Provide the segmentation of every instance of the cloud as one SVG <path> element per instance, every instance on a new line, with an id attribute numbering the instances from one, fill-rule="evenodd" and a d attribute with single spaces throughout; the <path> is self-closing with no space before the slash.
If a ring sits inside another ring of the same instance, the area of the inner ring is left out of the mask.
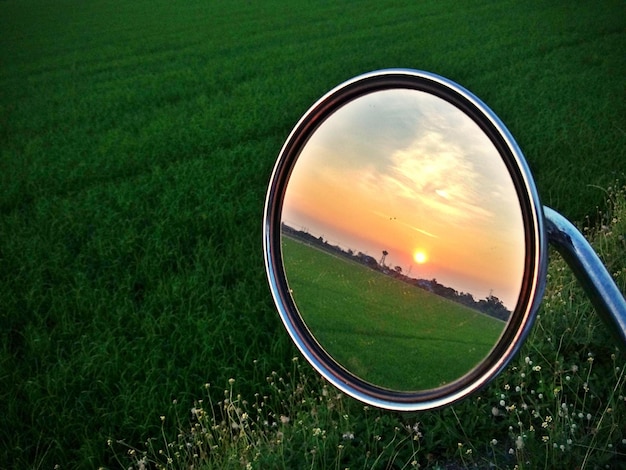
<path id="1" fill-rule="evenodd" d="M 449 141 L 440 133 L 431 131 L 416 139 L 408 148 L 397 150 L 390 156 L 390 163 L 386 171 L 382 173 L 371 167 L 361 169 L 358 177 L 364 190 L 388 199 L 395 199 L 395 205 L 404 208 L 405 213 L 413 213 L 443 220 L 448 224 L 465 224 L 470 220 L 476 222 L 494 217 L 493 213 L 483 207 L 483 198 L 484 182 L 481 174 L 475 170 L 473 163 L 461 146 Z"/>

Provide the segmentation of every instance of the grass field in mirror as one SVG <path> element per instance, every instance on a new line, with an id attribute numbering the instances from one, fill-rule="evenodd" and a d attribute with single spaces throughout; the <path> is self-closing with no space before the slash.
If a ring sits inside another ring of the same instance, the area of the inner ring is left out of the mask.
<path id="1" fill-rule="evenodd" d="M 466 402 L 434 413 L 406 415 L 369 409 L 337 393 L 300 360 L 273 306 L 263 268 L 261 224 L 265 191 L 276 156 L 294 124 L 316 99 L 342 81 L 367 71 L 390 67 L 412 67 L 444 75 L 476 93 L 499 115 L 516 138 L 536 178 L 542 202 L 565 214 L 586 230 L 624 292 L 626 280 L 624 177 L 626 169 L 626 21 L 623 2 L 515 2 L 389 1 L 335 2 L 108 0 L 7 0 L 0 2 L 0 368 L 0 468 L 157 468 L 443 468 L 447 465 L 507 468 L 619 468 L 626 457 L 624 370 L 626 361 L 563 263 L 553 262 L 540 318 L 520 356 L 499 379 Z"/>
<path id="2" fill-rule="evenodd" d="M 356 262 L 287 236 L 282 236 L 282 252 L 288 284 L 297 307 L 310 331 L 324 349 L 340 364 L 360 378 L 379 387 L 403 391 L 422 391 L 437 388 L 460 378 L 481 362 L 495 345 L 506 323 L 460 304 Z"/>

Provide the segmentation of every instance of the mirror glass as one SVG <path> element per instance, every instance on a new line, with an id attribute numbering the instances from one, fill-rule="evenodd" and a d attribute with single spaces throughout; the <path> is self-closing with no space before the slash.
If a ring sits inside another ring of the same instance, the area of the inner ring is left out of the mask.
<path id="1" fill-rule="evenodd" d="M 321 122 L 301 149 L 288 180 L 281 213 L 281 245 L 284 268 L 291 295 L 305 324 L 324 350 L 339 364 L 364 381 L 383 388 L 407 392 L 435 389 L 462 377 L 483 361 L 499 339 L 518 301 L 524 270 L 525 246 L 522 213 L 512 178 L 492 141 L 468 115 L 444 99 L 421 90 L 398 88 L 371 92 L 346 103 Z"/>

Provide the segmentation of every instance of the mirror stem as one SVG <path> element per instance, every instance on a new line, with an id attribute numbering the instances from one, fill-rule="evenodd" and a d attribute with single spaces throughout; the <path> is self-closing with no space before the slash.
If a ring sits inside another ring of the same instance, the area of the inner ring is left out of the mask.
<path id="1" fill-rule="evenodd" d="M 616 336 L 622 349 L 626 351 L 626 301 L 611 276 L 598 256 L 587 241 L 574 225 L 559 213 L 548 207 L 544 206 L 544 210 L 548 240 L 564 258 L 585 289 L 598 313 Z"/>

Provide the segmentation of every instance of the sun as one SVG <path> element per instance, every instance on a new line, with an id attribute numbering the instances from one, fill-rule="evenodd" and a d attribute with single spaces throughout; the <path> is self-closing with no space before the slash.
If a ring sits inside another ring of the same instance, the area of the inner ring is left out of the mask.
<path id="1" fill-rule="evenodd" d="M 425 252 L 421 251 L 417 251 L 414 255 L 414 259 L 416 263 L 421 264 L 425 263 L 427 260 L 427 256 Z"/>

